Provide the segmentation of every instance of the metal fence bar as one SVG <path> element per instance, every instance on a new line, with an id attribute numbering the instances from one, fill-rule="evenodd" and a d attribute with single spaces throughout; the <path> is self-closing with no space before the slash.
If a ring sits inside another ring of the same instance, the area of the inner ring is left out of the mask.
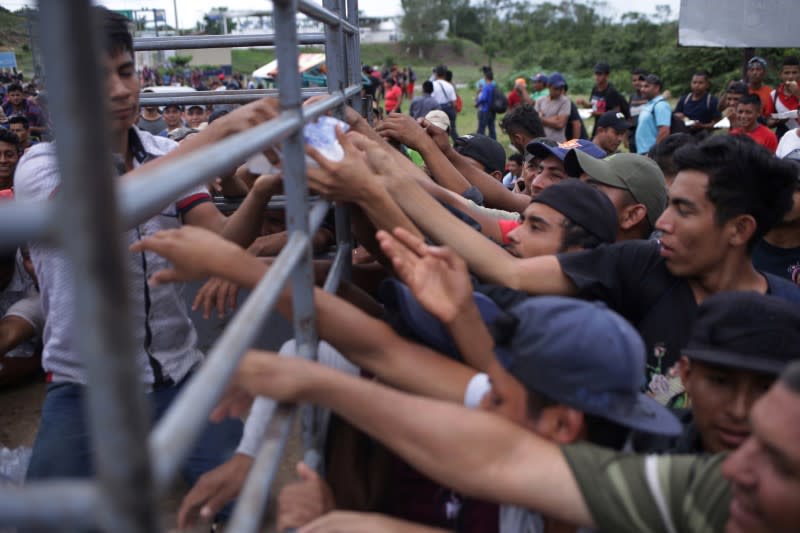
<path id="1" fill-rule="evenodd" d="M 358 27 L 345 20 L 341 19 L 338 14 L 331 11 L 314 3 L 309 0 L 298 0 L 297 9 L 308 17 L 319 21 L 333 27 L 340 27 L 348 34 L 358 33 Z"/>
<path id="2" fill-rule="evenodd" d="M 101 505 L 96 483 L 88 480 L 72 480 L 43 482 L 21 487 L 0 487 L 0 529 L 7 527 L 17 527 L 54 530 L 63 528 L 86 529 L 96 525 L 98 512 Z"/>
<path id="3" fill-rule="evenodd" d="M 237 504 L 227 530 L 239 533 L 254 533 L 259 530 L 265 507 L 272 485 L 279 469 L 282 455 L 293 425 L 294 418 L 297 412 L 297 407 L 293 406 L 276 404 L 265 433 L 264 441 L 260 448 L 244 486 L 239 496 Z"/>
<path id="4" fill-rule="evenodd" d="M 362 78 L 360 54 L 360 33 L 357 31 L 352 34 L 346 36 L 345 41 L 350 84 L 360 84 Z M 357 26 L 358 24 L 358 0 L 346 0 L 346 6 L 347 18 L 350 23 Z M 362 102 L 361 98 L 353 98 L 352 105 L 357 112 L 362 113 Z"/>
<path id="5" fill-rule="evenodd" d="M 265 97 L 278 97 L 280 92 L 276 89 L 260 89 L 254 90 L 202 91 L 172 93 L 141 93 L 140 100 L 142 106 L 169 105 L 214 104 L 228 104 L 233 103 L 244 104 Z M 329 95 L 328 90 L 322 86 L 314 88 L 305 88 L 301 90 L 301 95 L 304 101 L 312 96 Z M 345 90 L 345 98 L 349 98 L 361 91 L 360 85 L 353 85 Z"/>
<path id="6" fill-rule="evenodd" d="M 349 246 L 338 248 L 332 264 L 322 288 L 327 292 L 334 293 L 337 291 L 342 279 L 349 279 L 345 276 L 352 261 L 351 256 L 351 248 Z"/>
<path id="7" fill-rule="evenodd" d="M 94 12 L 88 0 L 41 0 L 42 45 L 47 71 L 47 87 L 51 93 L 60 95 L 50 103 L 58 141 L 56 145 L 61 178 L 58 198 L 60 239 L 72 267 L 75 297 L 75 323 L 86 326 L 76 338 L 76 349 L 81 355 L 90 385 L 85 389 L 94 464 L 102 502 L 98 509 L 102 527 L 122 533 L 134 533 L 159 530 L 151 477 L 147 450 L 142 446 L 148 431 L 148 412 L 134 352 L 127 303 L 127 286 L 115 192 L 116 180 L 112 171 L 111 149 L 104 109 L 106 100 L 99 77 L 101 56 Z"/>
<path id="8" fill-rule="evenodd" d="M 210 413 L 237 367 L 241 357 L 254 341 L 263 322 L 274 307 L 287 280 L 310 248 L 309 235 L 294 231 L 276 260 L 212 348 L 206 360 L 151 433 L 149 447 L 153 458 L 154 474 L 157 486 L 163 488 L 167 486 L 202 430 Z"/>
<path id="9" fill-rule="evenodd" d="M 15 201 L 4 203 L 0 208 L 0 248 L 7 249 L 32 240 L 44 239 L 52 236 L 57 226 L 56 209 L 52 202 L 29 202 Z"/>
<path id="10" fill-rule="evenodd" d="M 277 46 L 275 34 L 264 34 L 260 35 L 220 35 L 143 38 L 134 39 L 134 51 L 167 50 L 183 50 L 207 48 L 229 48 L 263 46 Z M 300 33 L 297 41 L 301 45 L 310 45 L 325 44 L 325 38 L 324 33 Z"/>

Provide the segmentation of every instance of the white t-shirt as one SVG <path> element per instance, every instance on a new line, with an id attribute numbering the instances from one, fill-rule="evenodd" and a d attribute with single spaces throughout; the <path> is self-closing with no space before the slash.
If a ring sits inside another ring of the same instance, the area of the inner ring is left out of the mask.
<path id="1" fill-rule="evenodd" d="M 776 93 L 777 89 L 775 89 L 770 92 L 770 99 L 774 102 L 775 112 L 781 113 L 793 110 L 784 105 L 780 98 L 776 98 Z M 791 130 L 800 127 L 800 121 L 796 118 L 791 118 L 786 121 L 785 125 L 787 129 Z M 793 111 L 797 111 L 796 109 Z"/>
<path id="2" fill-rule="evenodd" d="M 456 100 L 456 94 L 452 84 L 444 80 L 436 80 L 433 82 L 434 90 L 432 95 L 436 102 L 441 105 L 449 103 L 454 103 Z"/>
<path id="3" fill-rule="evenodd" d="M 783 158 L 791 152 L 800 149 L 800 128 L 796 128 L 785 133 L 779 143 L 776 152 L 776 156 L 779 158 Z"/>
<path id="4" fill-rule="evenodd" d="M 156 369 L 159 365 L 163 377 L 177 383 L 204 358 L 202 352 L 196 348 L 197 335 L 187 311 L 183 296 L 184 284 L 166 284 L 155 287 L 148 287 L 147 280 L 152 273 L 168 267 L 169 263 L 157 254 L 128 252 L 128 246 L 139 239 L 165 229 L 180 227 L 179 205 L 193 205 L 209 195 L 203 187 L 197 187 L 183 195 L 180 200 L 165 207 L 161 213 L 125 233 L 122 239 L 127 261 L 129 298 L 137 363 L 143 383 L 151 387 L 155 382 Z M 39 283 L 45 321 L 42 360 L 45 371 L 49 372 L 54 382 L 87 383 L 80 355 L 76 350 L 75 340 L 85 326 L 75 322 L 74 311 L 75 297 L 70 262 L 62 250 L 40 242 L 30 244 L 30 252 Z M 15 176 L 15 197 L 19 200 L 45 200 L 56 194 L 60 181 L 54 143 L 39 143 L 29 149 L 19 162 Z M 156 156 L 164 155 L 178 146 L 174 141 L 134 129 L 147 153 Z"/>

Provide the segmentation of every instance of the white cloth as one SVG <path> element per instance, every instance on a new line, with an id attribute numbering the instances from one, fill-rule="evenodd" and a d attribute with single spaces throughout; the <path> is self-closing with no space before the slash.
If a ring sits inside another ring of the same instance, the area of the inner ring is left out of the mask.
<path id="1" fill-rule="evenodd" d="M 122 239 L 127 261 L 127 279 L 137 364 L 143 383 L 150 387 L 155 381 L 154 360 L 160 365 L 164 378 L 177 383 L 203 359 L 203 353 L 196 348 L 197 335 L 187 311 L 182 293 L 184 284 L 168 284 L 150 288 L 146 282 L 149 275 L 170 265 L 165 259 L 153 253 L 132 253 L 127 251 L 129 245 L 141 238 L 161 230 L 179 227 L 180 223 L 176 202 L 165 207 L 160 214 L 126 232 Z M 75 342 L 83 328 L 92 326 L 75 323 L 74 313 L 75 298 L 70 261 L 62 251 L 45 243 L 37 242 L 30 245 L 30 253 L 39 282 L 43 311 L 45 316 L 43 362 L 44 369 L 51 373 L 53 382 L 69 382 L 86 383 L 86 376 Z M 45 200 L 56 194 L 60 183 L 55 147 L 53 143 L 40 143 L 29 149 L 19 162 L 15 176 L 15 200 Z M 157 156 L 164 155 L 178 146 L 174 141 L 134 129 L 147 153 Z M 201 186 L 188 192 L 182 198 L 207 192 Z M 152 336 L 147 347 L 148 327 Z M 149 307 L 145 296 L 149 294 Z"/>
<path id="2" fill-rule="evenodd" d="M 433 83 L 434 86 L 433 97 L 439 105 L 450 103 L 454 103 L 456 100 L 456 93 L 454 87 L 448 82 L 444 80 L 435 80 Z"/>
<path id="3" fill-rule="evenodd" d="M 780 158 L 784 157 L 794 150 L 800 149 L 800 128 L 796 128 L 785 133 L 779 143 L 776 152 L 776 156 Z"/>
<path id="4" fill-rule="evenodd" d="M 789 111 L 798 111 L 789 108 L 784 105 L 780 98 L 776 98 L 776 93 L 777 89 L 773 89 L 770 93 L 770 99 L 774 102 L 775 112 L 779 113 L 783 113 Z M 791 131 L 796 128 L 800 127 L 800 121 L 796 118 L 792 118 L 787 120 L 785 125 L 787 129 Z"/>

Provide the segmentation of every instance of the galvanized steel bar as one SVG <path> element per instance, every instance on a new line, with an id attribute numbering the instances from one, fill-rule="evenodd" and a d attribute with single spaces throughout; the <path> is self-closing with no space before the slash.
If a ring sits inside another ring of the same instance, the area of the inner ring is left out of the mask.
<path id="1" fill-rule="evenodd" d="M 140 100 L 142 106 L 182 105 L 186 106 L 194 104 L 204 105 L 209 104 L 245 104 L 266 97 L 278 97 L 280 92 L 276 89 L 262 89 L 258 90 L 237 90 L 215 91 L 202 91 L 174 93 L 142 93 Z M 307 88 L 302 90 L 302 99 L 307 99 L 313 96 L 329 94 L 323 86 L 319 88 Z"/>
<path id="2" fill-rule="evenodd" d="M 204 363 L 179 395 L 151 433 L 149 447 L 153 460 L 155 481 L 159 488 L 166 488 L 203 429 L 210 413 L 233 375 L 244 352 L 251 347 L 263 323 L 276 304 L 286 282 L 310 249 L 309 237 L 301 232 L 292 232 L 284 248 L 267 273 L 250 295 L 212 348 Z"/>
<path id="3" fill-rule="evenodd" d="M 293 406 L 276 404 L 265 433 L 265 439 L 258 453 L 239 497 L 231 520 L 226 529 L 240 533 L 254 533 L 260 530 L 261 522 L 272 485 L 279 469 L 284 449 L 292 428 L 297 408 Z"/>
<path id="4" fill-rule="evenodd" d="M 66 481 L 54 481 L 34 483 L 21 487 L 0 487 L 0 529 L 19 527 L 38 531 L 47 530 L 51 531 L 64 529 L 75 530 L 87 530 L 97 525 L 101 503 L 95 482 L 87 480 L 74 480 Z"/>
<path id="5" fill-rule="evenodd" d="M 351 250 L 350 246 L 344 247 L 339 246 L 334 259 L 323 286 L 323 289 L 327 292 L 334 293 L 337 291 L 342 279 L 346 279 L 347 268 L 351 265 Z"/>
<path id="6" fill-rule="evenodd" d="M 138 51 L 161 50 L 183 50 L 209 48 L 229 48 L 263 46 L 277 46 L 275 34 L 262 34 L 260 35 L 218 35 L 196 36 L 177 36 L 154 38 L 140 38 L 134 40 L 134 49 Z M 325 43 L 325 37 L 323 33 L 300 33 L 297 41 L 301 45 L 316 45 Z"/>
<path id="7" fill-rule="evenodd" d="M 331 11 L 314 3 L 309 0 L 298 0 L 297 5 L 297 10 L 309 17 L 334 27 L 340 27 L 348 34 L 358 33 L 358 28 L 347 21 L 340 18 L 338 14 Z M 276 0 L 275 5 L 279 2 Z"/>
<path id="8" fill-rule="evenodd" d="M 7 202 L 0 206 L 0 249 L 8 250 L 29 241 L 49 238 L 53 237 L 57 226 L 56 209 L 52 202 L 47 201 L 37 202 L 28 202 L 17 201 L 13 202 Z"/>
<path id="9" fill-rule="evenodd" d="M 115 185 L 105 108 L 107 96 L 99 76 L 105 55 L 101 52 L 94 11 L 89 0 L 41 0 L 42 45 L 47 73 L 47 86 L 50 93 L 59 95 L 51 104 L 61 180 L 58 197 L 60 241 L 71 262 L 75 295 L 75 323 L 85 326 L 75 340 L 74 350 L 80 354 L 87 373 L 87 407 L 100 504 L 100 521 L 103 528 L 122 533 L 136 533 L 159 530 L 147 450 L 142 444 L 148 432 L 148 412 L 134 352 L 127 298 L 126 269 L 120 237 L 122 231 L 116 208 Z"/>
<path id="10" fill-rule="evenodd" d="M 349 72 L 349 85 L 357 84 L 362 85 L 362 77 L 360 51 L 360 32 L 357 31 L 345 37 L 345 42 L 348 68 Z M 358 0 L 346 0 L 347 19 L 353 25 L 358 26 Z M 362 113 L 362 102 L 361 98 L 354 98 L 351 105 L 357 112 Z"/>

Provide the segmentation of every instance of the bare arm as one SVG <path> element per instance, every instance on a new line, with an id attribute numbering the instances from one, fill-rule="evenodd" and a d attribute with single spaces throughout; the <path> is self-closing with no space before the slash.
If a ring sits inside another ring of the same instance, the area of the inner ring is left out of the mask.
<path id="1" fill-rule="evenodd" d="M 667 138 L 670 134 L 670 126 L 660 126 L 658 129 L 657 139 L 656 140 L 656 144 L 660 143 L 662 141 Z"/>
<path id="2" fill-rule="evenodd" d="M 254 351 L 246 355 L 235 380 L 236 386 L 213 414 L 216 420 L 227 414 L 238 414 L 253 395 L 263 395 L 283 401 L 309 402 L 332 409 L 353 424 L 382 442 L 419 470 L 435 480 L 468 496 L 525 507 L 576 525 L 592 527 L 593 521 L 574 477 L 564 456 L 556 445 L 498 416 L 439 401 L 416 397 L 303 360 L 276 356 Z"/>
<path id="3" fill-rule="evenodd" d="M 569 113 L 565 115 L 559 115 L 552 117 L 540 117 L 543 126 L 548 127 L 554 129 L 560 129 L 565 128 L 567 122 L 569 117 Z"/>

